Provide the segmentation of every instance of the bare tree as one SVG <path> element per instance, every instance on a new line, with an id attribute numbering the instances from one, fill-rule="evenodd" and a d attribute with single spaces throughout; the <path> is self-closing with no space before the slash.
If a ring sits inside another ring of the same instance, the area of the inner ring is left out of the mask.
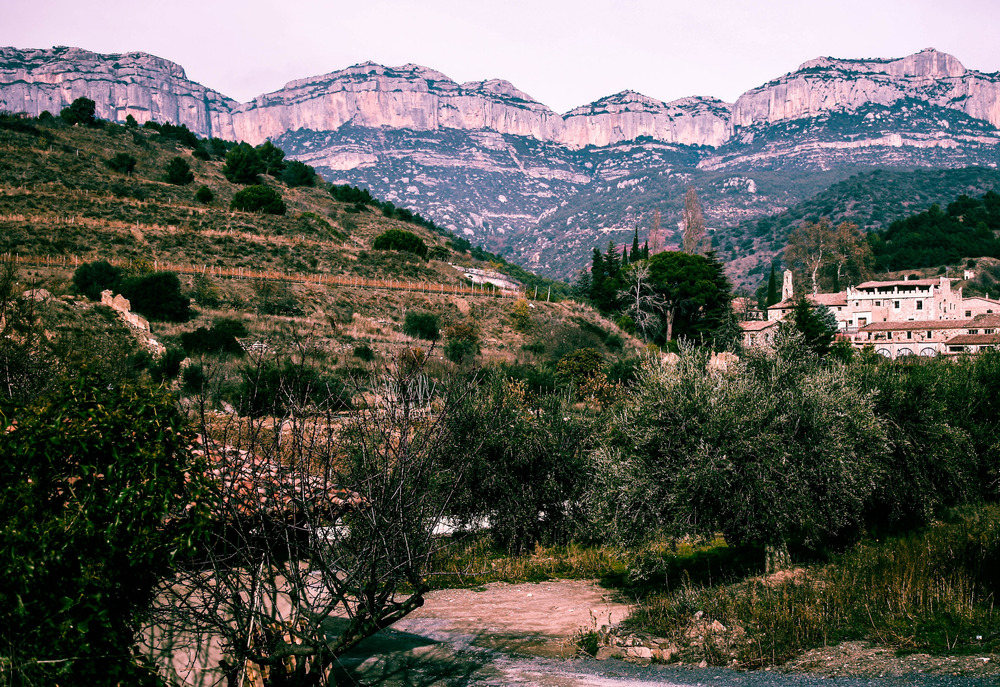
<path id="1" fill-rule="evenodd" d="M 785 261 L 801 279 L 808 280 L 812 286 L 812 293 L 817 294 L 821 288 L 842 290 L 845 277 L 859 281 L 870 274 L 872 259 L 871 248 L 856 225 L 844 221 L 834 228 L 825 217 L 818 221 L 805 223 L 790 233 L 784 256 Z"/>
<path id="2" fill-rule="evenodd" d="M 651 225 L 648 237 L 649 255 L 653 255 L 665 251 L 665 239 L 663 234 L 660 209 L 655 209 L 651 216 Z"/>
<path id="3" fill-rule="evenodd" d="M 683 230 L 683 251 L 690 254 L 697 254 L 701 252 L 707 252 L 707 246 L 706 227 L 701 204 L 696 192 L 693 187 L 689 187 L 685 195 L 682 220 Z"/>
<path id="4" fill-rule="evenodd" d="M 813 294 L 819 293 L 819 272 L 833 251 L 833 240 L 832 231 L 828 221 L 824 218 L 817 222 L 806 222 L 791 232 L 784 254 L 784 260 L 789 267 L 800 275 L 810 280 Z"/>
<path id="5" fill-rule="evenodd" d="M 369 399 L 346 417 L 301 407 L 281 418 L 231 419 L 220 425 L 203 413 L 203 456 L 218 488 L 208 505 L 216 525 L 201 546 L 201 553 L 172 579 L 164 581 L 148 640 L 155 658 L 173 678 L 191 682 L 226 679 L 231 686 L 327 685 L 342 653 L 421 606 L 427 588 L 422 575 L 435 546 L 433 534 L 449 501 L 449 486 L 439 484 L 431 460 L 452 390 L 435 388 L 412 358 L 402 358 L 391 372 L 380 377 L 364 397 Z"/>
<path id="6" fill-rule="evenodd" d="M 663 316 L 666 303 L 665 299 L 654 289 L 649 277 L 650 271 L 646 262 L 632 264 L 624 273 L 624 287 L 620 290 L 618 295 L 621 302 L 625 303 L 625 313 L 630 316 L 644 338 L 649 338 L 651 331 L 657 328 L 660 320 Z"/>

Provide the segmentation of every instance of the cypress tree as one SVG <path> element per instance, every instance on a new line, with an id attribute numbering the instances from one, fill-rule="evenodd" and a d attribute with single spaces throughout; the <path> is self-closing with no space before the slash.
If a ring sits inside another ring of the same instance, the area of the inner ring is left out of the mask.
<path id="1" fill-rule="evenodd" d="M 632 262 L 635 262 L 643 258 L 640 254 L 640 248 L 638 240 L 638 229 L 637 226 L 634 230 L 634 235 L 631 250 Z"/>
<path id="2" fill-rule="evenodd" d="M 771 266 L 767 290 L 767 294 L 765 302 L 765 306 L 768 307 L 778 302 L 778 296 L 776 282 L 776 277 L 774 265 L 772 264 Z"/>
<path id="3" fill-rule="evenodd" d="M 642 254 L 642 258 L 644 259 L 648 259 L 649 257 L 649 244 L 648 239 L 647 239 L 643 247 Z"/>

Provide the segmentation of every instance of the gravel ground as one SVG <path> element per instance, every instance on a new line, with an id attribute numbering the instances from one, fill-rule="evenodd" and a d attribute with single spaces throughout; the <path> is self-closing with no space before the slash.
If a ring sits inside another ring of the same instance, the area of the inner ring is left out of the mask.
<path id="1" fill-rule="evenodd" d="M 780 670 L 743 672 L 673 665 L 639 665 L 618 660 L 597 661 L 588 657 L 574 657 L 573 635 L 581 629 L 620 620 L 628 608 L 613 601 L 591 581 L 554 581 L 536 584 L 492 585 L 476 590 L 440 590 L 429 595 L 424 607 L 383 633 L 371 638 L 344 660 L 337 684 L 395 687 L 492 687 L 531 685 L 542 687 L 645 687 L 662 684 L 683 687 L 904 687 L 1000 687 L 1000 672 L 979 657 L 964 657 L 953 661 L 916 656 L 899 658 L 890 652 L 853 643 L 809 653 Z"/>

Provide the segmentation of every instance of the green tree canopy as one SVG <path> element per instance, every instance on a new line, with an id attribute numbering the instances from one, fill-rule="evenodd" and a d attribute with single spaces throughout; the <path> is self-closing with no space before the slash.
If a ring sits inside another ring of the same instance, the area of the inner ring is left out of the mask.
<path id="1" fill-rule="evenodd" d="M 373 243 L 374 250 L 398 250 L 412 253 L 421 257 L 426 257 L 428 250 L 426 245 L 420 237 L 413 233 L 408 231 L 396 229 L 389 229 L 378 236 Z"/>
<path id="2" fill-rule="evenodd" d="M 252 184 L 257 183 L 259 174 L 264 172 L 266 168 L 256 149 L 248 144 L 242 142 L 225 153 L 225 164 L 222 169 L 223 173 L 230 182 L 242 184 Z"/>
<path id="3" fill-rule="evenodd" d="M 60 113 L 60 118 L 69 125 L 79 124 L 85 126 L 94 126 L 97 122 L 95 115 L 96 109 L 96 105 L 94 101 L 85 97 L 76 98 L 68 107 L 62 109 Z"/>
<path id="4" fill-rule="evenodd" d="M 178 156 L 170 159 L 166 167 L 164 179 L 167 183 L 178 185 L 187 185 L 194 181 L 194 175 L 191 170 L 190 166 L 184 158 Z"/>
<path id="5" fill-rule="evenodd" d="M 260 212 L 265 214 L 284 215 L 287 208 L 279 192 L 273 188 L 263 185 L 251 185 L 234 194 L 231 204 L 231 209 L 248 212 Z"/>
<path id="6" fill-rule="evenodd" d="M 653 255 L 648 261 L 650 282 L 661 302 L 664 315 L 663 329 L 657 338 L 662 341 L 685 338 L 698 342 L 710 342 L 733 316 L 731 305 L 731 287 L 722 265 L 711 254 L 707 256 L 668 251 Z"/>

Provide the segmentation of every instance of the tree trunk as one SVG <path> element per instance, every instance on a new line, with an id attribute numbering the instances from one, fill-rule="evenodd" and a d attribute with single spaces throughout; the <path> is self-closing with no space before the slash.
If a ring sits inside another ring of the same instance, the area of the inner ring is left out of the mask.
<path id="1" fill-rule="evenodd" d="M 772 574 L 778 571 L 791 567 L 791 561 L 790 556 L 786 542 L 782 541 L 780 543 L 765 545 L 765 570 L 766 574 Z"/>

